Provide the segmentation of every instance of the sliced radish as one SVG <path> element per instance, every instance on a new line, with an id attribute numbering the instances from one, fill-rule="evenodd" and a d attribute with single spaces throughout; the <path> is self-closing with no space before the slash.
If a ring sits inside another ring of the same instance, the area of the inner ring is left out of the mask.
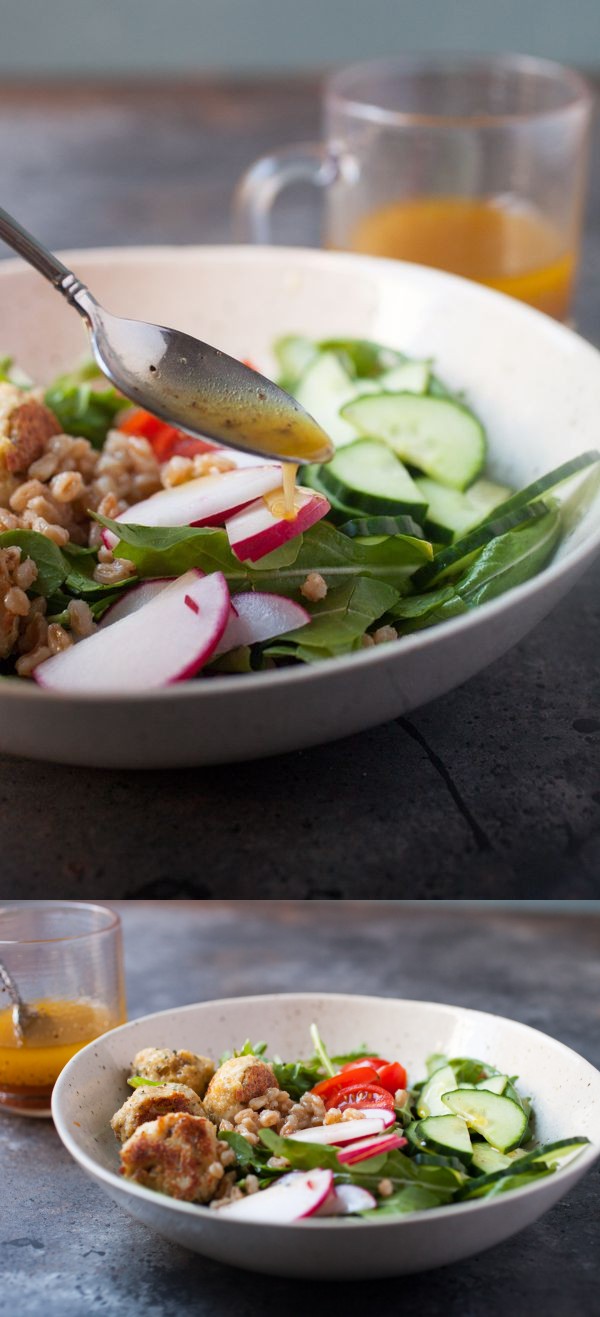
<path id="1" fill-rule="evenodd" d="M 227 519 L 225 524 L 231 548 L 240 561 L 256 561 L 304 531 L 326 515 L 331 507 L 325 497 L 310 490 L 297 487 L 295 494 L 295 515 L 292 519 L 281 514 L 278 507 L 273 510 L 264 498 L 258 498 L 248 506 Z"/>
<path id="2" fill-rule="evenodd" d="M 311 616 L 303 607 L 282 596 L 259 591 L 239 593 L 232 597 L 233 611 L 216 651 L 217 656 L 241 645 L 248 645 L 270 639 L 307 624 L 311 621 Z"/>
<path id="3" fill-rule="evenodd" d="M 395 1111 L 391 1111 L 386 1108 L 372 1107 L 365 1106 L 361 1108 L 365 1118 L 372 1119 L 378 1119 L 382 1124 L 384 1130 L 392 1127 L 396 1122 L 397 1117 Z"/>
<path id="4" fill-rule="evenodd" d="M 211 522 L 223 522 L 225 518 L 262 495 L 271 491 L 281 485 L 281 465 L 263 465 L 256 467 L 243 468 L 198 478 L 159 492 L 127 509 L 115 519 L 120 522 L 136 525 L 164 527 L 194 525 L 205 525 Z M 101 537 L 107 547 L 112 548 L 119 541 L 114 533 L 104 528 Z"/>
<path id="5" fill-rule="evenodd" d="M 333 1185 L 333 1175 L 330 1170 L 317 1169 L 295 1176 L 285 1176 L 270 1187 L 218 1209 L 219 1215 L 229 1219 L 270 1224 L 283 1224 L 313 1216 L 325 1201 L 330 1193 Z"/>
<path id="6" fill-rule="evenodd" d="M 347 1215 L 373 1210 L 377 1207 L 377 1202 L 374 1196 L 367 1190 L 359 1186 L 351 1184 L 336 1185 L 316 1214 L 320 1217 Z"/>
<path id="7" fill-rule="evenodd" d="M 102 618 L 101 625 L 105 627 L 123 619 L 150 602 L 177 578 L 170 577 L 141 581 L 124 591 L 106 611 Z"/>
<path id="8" fill-rule="evenodd" d="M 113 693 L 141 691 L 164 686 L 193 676 L 212 655 L 223 633 L 229 617 L 230 602 L 227 584 L 222 572 L 205 576 L 193 569 L 166 587 L 149 603 L 40 664 L 34 674 L 36 681 L 43 687 L 71 694 L 89 691 Z"/>
<path id="9" fill-rule="evenodd" d="M 340 1163 L 351 1165 L 382 1153 L 406 1146 L 408 1140 L 394 1133 L 395 1134 L 384 1134 L 379 1136 L 358 1141 L 338 1153 L 338 1159 Z"/>
<path id="10" fill-rule="evenodd" d="M 357 1140 L 381 1134 L 384 1128 L 382 1121 L 378 1119 L 364 1119 L 341 1121 L 334 1124 L 302 1129 L 286 1137 L 292 1140 L 324 1144 L 341 1145 L 347 1143 L 353 1143 Z"/>

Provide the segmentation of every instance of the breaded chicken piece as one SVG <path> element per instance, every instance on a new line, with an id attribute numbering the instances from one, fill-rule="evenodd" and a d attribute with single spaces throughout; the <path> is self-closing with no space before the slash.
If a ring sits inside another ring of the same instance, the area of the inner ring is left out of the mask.
<path id="1" fill-rule="evenodd" d="M 190 1088 L 182 1084 L 166 1084 L 157 1086 L 151 1085 L 138 1087 L 111 1119 L 111 1125 L 116 1137 L 124 1143 L 142 1125 L 169 1113 L 184 1113 L 199 1117 L 204 1116 L 204 1109 L 197 1094 Z"/>
<path id="2" fill-rule="evenodd" d="M 124 1143 L 120 1153 L 123 1176 L 151 1189 L 185 1201 L 206 1203 L 213 1197 L 223 1175 L 223 1168 L 218 1159 L 215 1126 L 205 1118 L 184 1113 L 173 1112 L 142 1124 Z"/>
<path id="3" fill-rule="evenodd" d="M 165 1083 L 184 1084 L 203 1098 L 210 1080 L 215 1072 L 215 1066 L 210 1058 L 184 1050 L 159 1049 L 149 1047 L 138 1052 L 134 1058 L 130 1074 Z"/>
<path id="4" fill-rule="evenodd" d="M 43 402 L 10 382 L 0 381 L 0 468 L 12 474 L 23 473 L 44 451 L 48 439 L 53 435 L 61 433 L 61 426 L 54 415 Z"/>
<path id="5" fill-rule="evenodd" d="M 270 1089 L 279 1087 L 271 1066 L 253 1054 L 231 1058 L 223 1063 L 216 1071 L 210 1082 L 205 1095 L 204 1104 L 206 1113 L 217 1125 L 223 1120 L 233 1121 L 236 1114 L 248 1106 L 251 1099 L 261 1096 Z"/>

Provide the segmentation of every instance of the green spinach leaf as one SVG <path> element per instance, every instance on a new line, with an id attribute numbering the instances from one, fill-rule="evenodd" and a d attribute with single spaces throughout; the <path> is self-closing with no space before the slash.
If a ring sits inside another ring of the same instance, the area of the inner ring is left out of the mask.
<path id="1" fill-rule="evenodd" d="M 65 433 L 86 438 L 97 448 L 101 448 L 118 412 L 127 406 L 127 401 L 111 386 L 101 389 L 93 388 L 89 380 L 101 378 L 101 372 L 93 361 L 88 361 L 75 371 L 57 378 L 47 389 L 45 395 L 46 404 L 58 419 Z"/>
<path id="2" fill-rule="evenodd" d="M 27 556 L 34 560 L 38 569 L 38 575 L 31 587 L 31 593 L 48 597 L 54 594 L 62 585 L 68 575 L 69 565 L 61 550 L 49 538 L 34 530 L 16 529 L 0 533 L 0 548 L 16 545 L 21 548 L 23 561 Z"/>

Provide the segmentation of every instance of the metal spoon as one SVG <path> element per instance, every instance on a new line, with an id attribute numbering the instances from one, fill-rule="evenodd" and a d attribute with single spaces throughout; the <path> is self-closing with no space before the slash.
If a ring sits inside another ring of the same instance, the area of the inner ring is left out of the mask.
<path id="1" fill-rule="evenodd" d="M 22 1045 L 26 1031 L 39 1019 L 39 1013 L 24 1003 L 15 983 L 4 964 L 0 961 L 0 981 L 8 992 L 12 1002 L 12 1019 L 14 1032 L 18 1040 Z"/>
<path id="2" fill-rule="evenodd" d="M 321 428 L 296 401 L 274 383 L 218 349 L 187 334 L 158 325 L 113 316 L 98 303 L 83 283 L 11 216 L 0 207 L 0 237 L 38 271 L 59 291 L 84 319 L 90 334 L 92 350 L 100 369 L 127 398 L 184 431 L 250 453 L 295 463 L 324 462 L 332 456 L 333 445 Z"/>

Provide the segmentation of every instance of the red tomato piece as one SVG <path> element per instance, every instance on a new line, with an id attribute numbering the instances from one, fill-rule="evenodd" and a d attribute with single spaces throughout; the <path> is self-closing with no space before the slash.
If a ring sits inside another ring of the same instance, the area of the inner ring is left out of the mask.
<path id="1" fill-rule="evenodd" d="M 380 1107 L 393 1111 L 394 1107 L 393 1095 L 380 1085 L 370 1083 L 364 1084 L 355 1083 L 338 1091 L 336 1101 L 325 1105 L 334 1105 L 343 1110 L 347 1108 Z"/>
<path id="2" fill-rule="evenodd" d="M 353 1082 L 358 1083 L 378 1083 L 377 1071 L 372 1067 L 355 1067 L 351 1069 L 330 1077 L 320 1082 L 311 1090 L 313 1094 L 321 1097 L 327 1105 L 328 1100 L 340 1089 Z"/>
<path id="3" fill-rule="evenodd" d="M 119 424 L 121 432 L 146 438 L 150 442 L 159 461 L 165 462 L 175 455 L 190 456 L 212 451 L 214 446 L 207 441 L 190 436 L 161 420 L 143 409 L 138 409 Z"/>
<path id="4" fill-rule="evenodd" d="M 404 1067 L 398 1062 L 387 1063 L 379 1067 L 377 1071 L 381 1086 L 393 1095 L 399 1089 L 405 1089 L 407 1082 L 407 1073 Z"/>

